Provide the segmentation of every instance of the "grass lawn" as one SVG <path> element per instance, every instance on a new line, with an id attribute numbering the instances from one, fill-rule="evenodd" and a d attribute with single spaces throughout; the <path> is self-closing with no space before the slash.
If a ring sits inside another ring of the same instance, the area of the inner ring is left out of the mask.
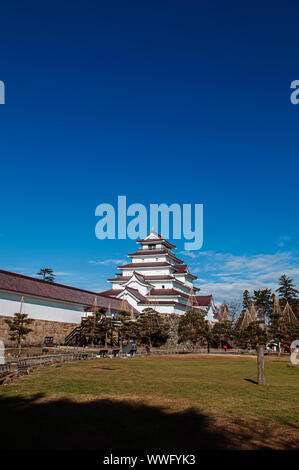
<path id="1" fill-rule="evenodd" d="M 189 355 L 120 359 L 95 359 L 42 368 L 0 389 L 0 412 L 2 429 L 6 431 L 0 447 L 6 448 L 79 449 L 145 449 L 149 448 L 162 449 L 298 449 L 299 431 L 299 367 L 287 368 L 288 358 L 266 358 L 266 387 L 256 386 L 256 358 L 227 356 Z"/>

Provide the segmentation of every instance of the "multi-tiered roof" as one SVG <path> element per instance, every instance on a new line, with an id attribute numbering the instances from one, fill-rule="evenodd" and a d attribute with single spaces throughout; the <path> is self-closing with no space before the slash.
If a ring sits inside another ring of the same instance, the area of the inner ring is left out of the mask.
<path id="1" fill-rule="evenodd" d="M 186 310 L 191 298 L 195 308 L 206 311 L 211 308 L 214 309 L 212 296 L 201 296 L 197 295 L 200 289 L 192 284 L 198 278 L 190 272 L 183 260 L 177 258 L 173 251 L 176 247 L 160 235 L 153 231 L 145 238 L 136 242 L 140 245 L 136 252 L 130 253 L 127 256 L 132 259 L 130 263 L 118 266 L 121 272 L 116 273 L 115 277 L 107 280 L 112 283 L 112 289 L 102 292 L 102 294 L 118 298 L 125 298 L 134 308 L 140 312 L 144 309 L 151 306 L 160 313 L 171 314 L 184 314 Z"/>

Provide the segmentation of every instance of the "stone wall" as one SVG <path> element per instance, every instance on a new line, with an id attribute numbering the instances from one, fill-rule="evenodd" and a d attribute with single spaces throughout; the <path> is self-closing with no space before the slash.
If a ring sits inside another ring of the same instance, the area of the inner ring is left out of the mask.
<path id="1" fill-rule="evenodd" d="M 42 345 L 46 336 L 50 336 L 53 337 L 54 342 L 58 344 L 64 344 L 64 338 L 79 324 L 73 323 L 68 323 L 52 321 L 40 320 L 34 320 L 29 327 L 33 330 L 26 337 L 22 344 L 24 346 L 38 346 Z M 9 326 L 5 323 L 5 319 L 12 319 L 12 317 L 0 316 L 0 337 L 4 342 L 6 347 L 15 347 L 16 343 L 15 341 L 11 341 L 9 337 Z"/>
<path id="2" fill-rule="evenodd" d="M 165 344 L 165 348 L 167 349 L 176 348 L 178 345 L 178 327 L 180 319 L 180 316 L 173 314 L 172 315 L 168 315 L 165 319 L 167 323 L 169 326 L 168 338 Z"/>
<path id="3" fill-rule="evenodd" d="M 178 344 L 178 328 L 181 317 L 181 315 L 171 314 L 166 317 L 165 320 L 169 326 L 168 338 L 163 348 L 167 350 L 170 349 L 179 349 L 183 351 L 194 351 L 194 346 L 190 341 L 186 341 Z M 196 350 L 207 346 L 205 343 L 199 342 L 196 346 Z"/>

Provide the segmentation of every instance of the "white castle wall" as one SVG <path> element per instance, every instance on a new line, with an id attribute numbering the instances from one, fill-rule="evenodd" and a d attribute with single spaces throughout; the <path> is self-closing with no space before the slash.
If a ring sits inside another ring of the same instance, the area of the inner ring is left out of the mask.
<path id="1" fill-rule="evenodd" d="M 24 296 L 24 301 L 22 309 L 22 313 L 27 314 L 29 318 L 36 319 L 54 321 L 59 321 L 67 323 L 80 323 L 83 315 L 84 317 L 84 309 L 82 305 L 68 303 L 36 297 Z M 11 316 L 20 311 L 20 303 L 22 294 L 14 293 L 7 291 L 0 290 L 0 315 L 7 316 Z"/>

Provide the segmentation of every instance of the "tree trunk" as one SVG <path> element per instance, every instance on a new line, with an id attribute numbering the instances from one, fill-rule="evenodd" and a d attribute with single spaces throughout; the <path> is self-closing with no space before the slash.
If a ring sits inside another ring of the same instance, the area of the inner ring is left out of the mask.
<path id="1" fill-rule="evenodd" d="M 265 379 L 264 358 L 264 346 L 257 345 L 257 355 L 258 375 L 258 385 L 264 385 L 266 384 Z"/>

